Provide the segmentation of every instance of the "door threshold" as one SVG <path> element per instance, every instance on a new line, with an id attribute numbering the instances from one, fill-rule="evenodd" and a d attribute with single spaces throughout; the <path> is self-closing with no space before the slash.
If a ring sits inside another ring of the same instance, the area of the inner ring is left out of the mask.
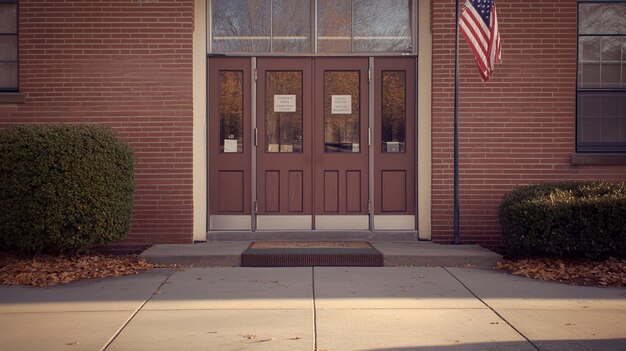
<path id="1" fill-rule="evenodd" d="M 365 241 L 388 242 L 414 242 L 418 241 L 418 233 L 414 230 L 402 231 L 398 230 L 392 231 L 375 231 L 353 230 L 266 230 L 262 231 L 211 231 L 206 234 L 206 241 L 313 241 Z"/>

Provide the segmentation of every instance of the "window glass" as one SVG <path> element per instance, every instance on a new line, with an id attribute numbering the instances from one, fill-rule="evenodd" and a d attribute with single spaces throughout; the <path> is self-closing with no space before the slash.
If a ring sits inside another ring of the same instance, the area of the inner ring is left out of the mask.
<path id="1" fill-rule="evenodd" d="M 310 3 L 305 1 L 281 0 L 273 0 L 272 9 L 272 52 L 310 52 Z"/>
<path id="2" fill-rule="evenodd" d="M 318 17 L 317 21 L 318 39 L 317 37 L 318 52 L 352 52 L 352 0 L 317 0 L 317 11 Z"/>
<path id="3" fill-rule="evenodd" d="M 318 0 L 312 1 L 286 0 L 211 0 L 211 51 L 216 53 L 223 52 L 254 53 L 308 53 L 312 52 L 329 53 L 405 52 L 412 52 L 411 21 L 411 0 Z M 315 20 L 317 33 L 311 31 Z"/>
<path id="4" fill-rule="evenodd" d="M 18 88 L 18 32 L 17 3 L 2 3 L 0 6 L 0 91 L 16 91 Z"/>
<path id="5" fill-rule="evenodd" d="M 257 0 L 253 1 L 243 0 L 213 0 L 211 9 L 212 11 L 212 47 L 214 52 L 270 52 L 271 45 L 270 40 L 271 30 L 270 26 L 271 8 L 271 0 Z"/>
<path id="6" fill-rule="evenodd" d="M 0 61 L 17 61 L 18 56 L 17 47 L 17 35 L 0 35 Z"/>
<path id="7" fill-rule="evenodd" d="M 409 0 L 354 0 L 354 18 L 353 16 L 354 35 L 353 52 L 374 52 L 389 51 L 398 52 L 411 51 L 410 21 Z"/>
<path id="8" fill-rule="evenodd" d="M 578 92 L 578 135 L 577 135 L 579 151 L 604 151 L 609 152 L 626 151 L 626 92 Z"/>
<path id="9" fill-rule="evenodd" d="M 409 0 L 317 0 L 318 24 L 318 52 L 400 52 L 411 51 L 410 18 L 410 9 Z"/>
<path id="10" fill-rule="evenodd" d="M 578 71 L 577 114 L 577 151 L 584 152 L 626 152 L 626 20 L 626 2 L 605 1 L 601 2 L 579 3 Z"/>
<path id="11" fill-rule="evenodd" d="M 404 71 L 382 71 L 382 78 L 382 147 L 381 151 L 384 153 L 396 153 L 405 152 L 406 132 L 406 89 L 405 85 L 406 79 Z"/>
<path id="12" fill-rule="evenodd" d="M 325 145 L 325 152 L 337 152 L 360 153 L 360 107 L 359 84 L 359 71 L 326 71 L 324 74 L 324 81 Z"/>
<path id="13" fill-rule="evenodd" d="M 219 71 L 219 107 L 220 129 L 220 152 L 229 153 L 243 153 L 243 71 Z"/>
<path id="14" fill-rule="evenodd" d="M 303 136 L 302 83 L 302 71 L 270 71 L 266 73 L 266 152 L 295 153 L 302 153 Z"/>

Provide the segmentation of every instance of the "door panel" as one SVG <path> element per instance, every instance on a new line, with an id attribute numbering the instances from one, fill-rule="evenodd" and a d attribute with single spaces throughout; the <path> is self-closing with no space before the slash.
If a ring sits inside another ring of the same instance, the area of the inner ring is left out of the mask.
<path id="1" fill-rule="evenodd" d="M 316 194 L 322 193 L 325 198 L 315 201 L 315 215 L 367 215 L 368 200 L 368 60 L 364 58 L 321 58 L 315 60 L 315 80 L 314 159 L 315 184 Z M 324 224 L 325 229 L 333 229 Z M 325 220 L 325 223 L 337 222 Z"/>
<path id="2" fill-rule="evenodd" d="M 257 174 L 258 184 L 257 195 L 259 203 L 258 215 L 277 215 L 312 216 L 312 186 L 311 173 L 312 149 L 311 126 L 312 114 L 311 59 L 259 58 L 257 62 L 257 118 L 258 134 L 257 157 Z M 285 223 L 280 224 L 275 220 L 263 219 L 260 223 L 264 229 L 290 229 L 285 227 Z M 302 230 L 302 223 L 293 225 Z M 305 219 L 310 229 L 311 219 Z M 294 218 L 288 220 L 295 223 Z"/>
<path id="3" fill-rule="evenodd" d="M 375 94 L 374 101 L 375 112 L 374 141 L 373 147 L 374 159 L 375 229 L 415 229 L 414 217 L 415 213 L 415 176 L 415 107 L 413 103 L 415 95 L 415 60 L 411 58 L 376 58 L 374 65 Z"/>
<path id="4" fill-rule="evenodd" d="M 251 99 L 250 58 L 210 58 L 209 63 L 209 75 L 216 78 L 209 80 L 209 104 L 208 116 L 209 132 L 207 146 L 210 166 L 209 173 L 209 193 L 210 229 L 215 230 L 227 229 L 246 230 L 251 229 L 250 223 L 251 207 L 251 130 L 250 123 L 251 119 L 250 104 Z"/>

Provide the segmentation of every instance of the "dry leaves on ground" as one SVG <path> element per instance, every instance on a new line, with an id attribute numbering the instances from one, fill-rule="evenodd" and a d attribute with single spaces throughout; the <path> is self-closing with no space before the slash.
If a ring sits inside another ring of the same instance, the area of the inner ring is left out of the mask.
<path id="1" fill-rule="evenodd" d="M 111 256 L 93 255 L 71 256 L 51 256 L 43 255 L 32 257 L 20 257 L 8 254 L 0 254 L 0 285 L 29 285 L 42 287 L 63 284 L 82 279 L 112 277 L 136 274 L 141 271 L 157 267 L 133 256 Z"/>
<path id="2" fill-rule="evenodd" d="M 497 264 L 496 269 L 509 270 L 512 274 L 537 279 L 563 282 L 574 285 L 612 287 L 626 287 L 626 260 L 622 259 L 610 258 L 603 261 L 596 261 L 577 259 L 533 258 L 535 259 L 525 259 L 513 261 L 507 260 L 502 261 Z"/>

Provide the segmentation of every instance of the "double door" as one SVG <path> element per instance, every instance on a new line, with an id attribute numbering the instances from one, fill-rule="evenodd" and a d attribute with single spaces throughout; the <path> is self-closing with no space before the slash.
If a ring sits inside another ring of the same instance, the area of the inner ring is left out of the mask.
<path id="1" fill-rule="evenodd" d="M 258 204 L 257 229 L 369 229 L 368 202 L 369 117 L 368 90 L 368 58 L 344 59 L 325 58 L 321 59 L 299 59 L 263 58 L 257 60 L 257 125 L 258 131 L 256 155 L 257 165 L 257 192 Z"/>
<path id="2" fill-rule="evenodd" d="M 212 230 L 235 229 L 270 230 L 335 230 L 414 229 L 414 106 L 409 96 L 414 93 L 413 59 L 323 58 L 267 58 L 253 60 L 246 58 L 214 58 L 209 63 L 209 199 Z"/>

